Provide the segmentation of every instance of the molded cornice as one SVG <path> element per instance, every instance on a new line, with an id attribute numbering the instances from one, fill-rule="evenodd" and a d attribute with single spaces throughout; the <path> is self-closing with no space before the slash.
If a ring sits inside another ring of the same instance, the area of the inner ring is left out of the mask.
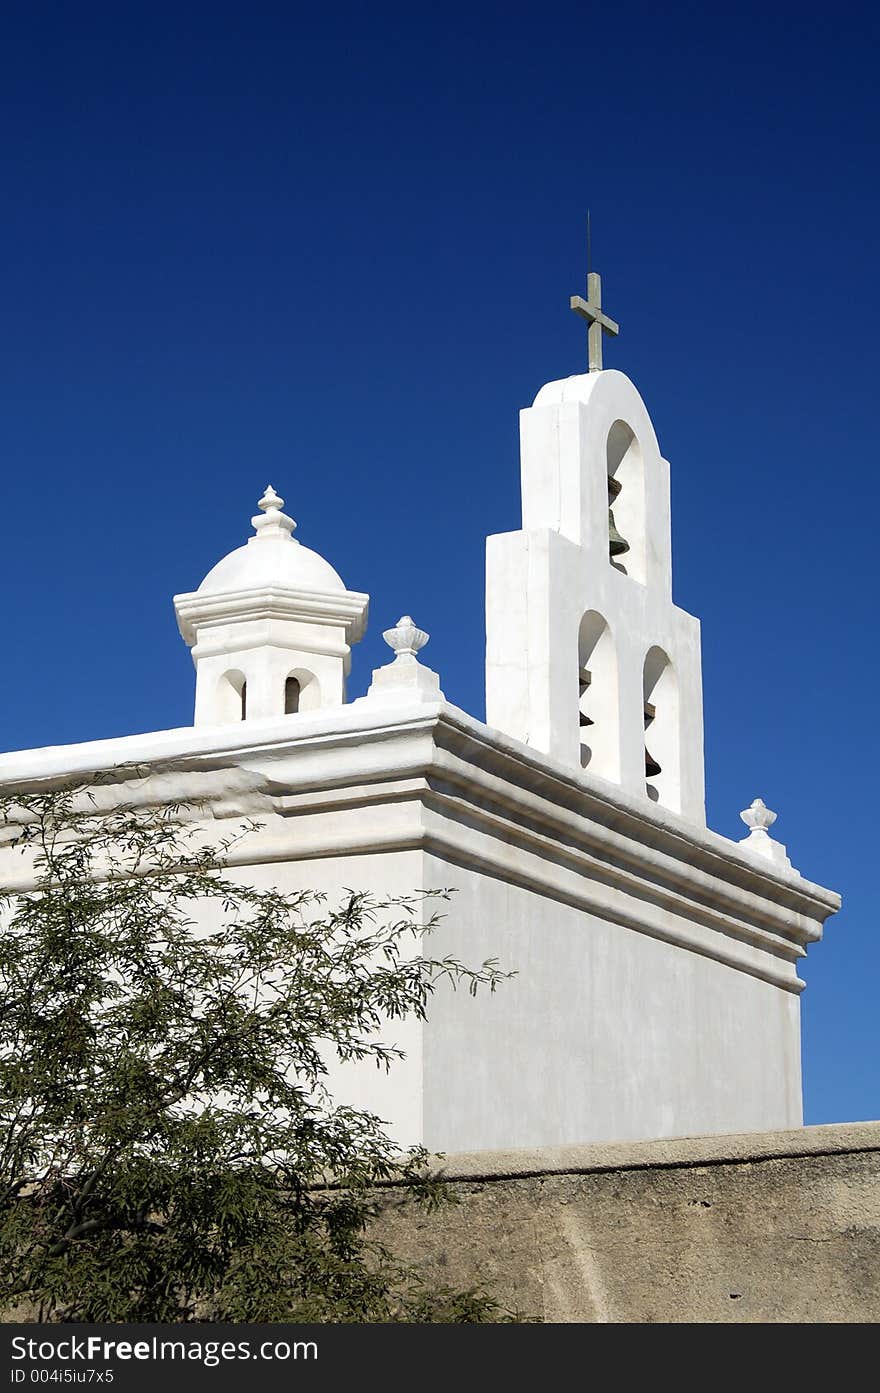
<path id="1" fill-rule="evenodd" d="M 336 710 L 220 727 L 191 728 L 0 756 L 0 789 L 10 790 L 94 775 L 117 789 L 115 797 L 144 803 L 187 801 L 199 818 L 227 819 L 255 814 L 264 825 L 233 858 L 247 864 L 413 850 L 511 881 L 631 929 L 692 950 L 794 992 L 803 989 L 794 964 L 821 935 L 823 922 L 840 905 L 840 897 L 793 872 L 757 864 L 737 844 L 586 773 L 579 775 L 443 703 L 388 709 L 369 699 Z"/>

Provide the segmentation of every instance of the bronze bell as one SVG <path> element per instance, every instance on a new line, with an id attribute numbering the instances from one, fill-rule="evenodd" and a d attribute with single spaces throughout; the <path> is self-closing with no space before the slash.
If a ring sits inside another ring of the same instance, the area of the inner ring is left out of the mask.
<path id="1" fill-rule="evenodd" d="M 614 519 L 612 509 L 609 507 L 608 514 L 609 544 L 609 552 L 611 557 L 615 557 L 623 554 L 629 551 L 629 544 L 621 535 L 617 530 Z"/>
<path id="2" fill-rule="evenodd" d="M 582 700 L 585 694 L 589 689 L 592 679 L 590 670 L 582 667 L 579 672 L 579 700 Z M 581 708 L 579 711 L 579 723 L 581 728 L 592 726 L 594 722 Z"/>
<path id="3" fill-rule="evenodd" d="M 662 772 L 662 768 L 649 752 L 646 745 L 645 750 L 645 767 L 646 777 L 654 777 Z M 644 707 L 644 725 L 646 730 L 656 717 L 656 709 L 655 705 L 645 700 Z"/>
<path id="4" fill-rule="evenodd" d="M 608 516 L 609 540 L 609 553 L 612 558 L 626 553 L 629 549 L 629 545 L 616 528 L 611 505 L 621 492 L 622 486 L 617 479 L 609 475 L 608 484 L 609 509 Z"/>

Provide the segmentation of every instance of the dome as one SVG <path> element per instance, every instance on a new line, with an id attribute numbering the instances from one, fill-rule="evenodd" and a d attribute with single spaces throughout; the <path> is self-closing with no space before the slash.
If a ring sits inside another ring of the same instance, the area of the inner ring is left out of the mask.
<path id="1" fill-rule="evenodd" d="M 302 545 L 292 537 L 282 539 L 264 540 L 256 538 L 228 554 L 211 569 L 198 588 L 199 594 L 235 591 L 260 586 L 279 585 L 302 590 L 322 591 L 345 590 L 344 582 L 330 564 L 316 552 Z"/>
<path id="2" fill-rule="evenodd" d="M 224 593 L 260 587 L 277 586 L 299 590 L 319 592 L 345 591 L 345 584 L 333 567 L 316 552 L 298 542 L 292 535 L 296 523 L 280 511 L 284 502 L 270 485 L 257 506 L 263 511 L 251 520 L 257 532 L 247 543 L 228 554 L 211 569 L 198 588 L 199 595 Z"/>

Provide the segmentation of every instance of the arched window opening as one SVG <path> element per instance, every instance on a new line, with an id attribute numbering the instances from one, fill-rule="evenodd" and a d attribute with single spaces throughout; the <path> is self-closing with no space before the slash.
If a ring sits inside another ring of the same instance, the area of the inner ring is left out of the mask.
<path id="1" fill-rule="evenodd" d="M 316 674 L 304 668 L 297 668 L 286 675 L 284 686 L 284 714 L 299 714 L 311 712 L 320 709 L 322 700 L 320 683 Z"/>
<path id="2" fill-rule="evenodd" d="M 244 674 L 239 670 L 231 670 L 224 673 L 220 678 L 217 685 L 216 718 L 220 723 L 234 723 L 246 719 L 247 709 L 247 686 Z"/>
<path id="3" fill-rule="evenodd" d="M 614 568 L 644 583 L 646 578 L 645 547 L 645 486 L 643 457 L 637 438 L 625 422 L 618 420 L 611 426 L 606 445 L 608 488 L 608 514 L 609 560 Z"/>
<path id="4" fill-rule="evenodd" d="M 287 677 L 285 684 L 285 697 L 284 708 L 285 714 L 296 714 L 300 708 L 301 686 L 299 680 L 292 675 Z"/>
<path id="5" fill-rule="evenodd" d="M 668 656 L 657 646 L 648 651 L 645 661 L 643 681 L 643 702 L 645 741 L 644 746 L 646 793 L 652 801 L 680 812 L 680 764 L 679 698 L 677 677 Z"/>
<path id="6" fill-rule="evenodd" d="M 618 781 L 620 772 L 617 659 L 612 636 L 605 619 L 595 611 L 588 611 L 582 619 L 579 634 L 578 667 L 578 717 L 581 767 L 612 781 Z"/>

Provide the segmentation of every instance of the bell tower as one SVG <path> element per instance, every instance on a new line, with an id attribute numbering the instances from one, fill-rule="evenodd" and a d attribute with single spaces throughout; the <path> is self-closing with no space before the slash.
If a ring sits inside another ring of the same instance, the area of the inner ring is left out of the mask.
<path id="1" fill-rule="evenodd" d="M 700 622 L 672 603 L 669 467 L 661 454 L 650 416 L 635 386 L 622 372 L 602 369 L 601 334 L 617 332 L 617 325 L 601 312 L 601 278 L 589 275 L 587 300 L 573 296 L 571 307 L 590 323 L 590 372 L 546 384 L 520 418 L 522 529 L 487 540 L 487 723 L 553 757 L 588 779 L 595 776 L 698 824 L 705 825 Z"/>

